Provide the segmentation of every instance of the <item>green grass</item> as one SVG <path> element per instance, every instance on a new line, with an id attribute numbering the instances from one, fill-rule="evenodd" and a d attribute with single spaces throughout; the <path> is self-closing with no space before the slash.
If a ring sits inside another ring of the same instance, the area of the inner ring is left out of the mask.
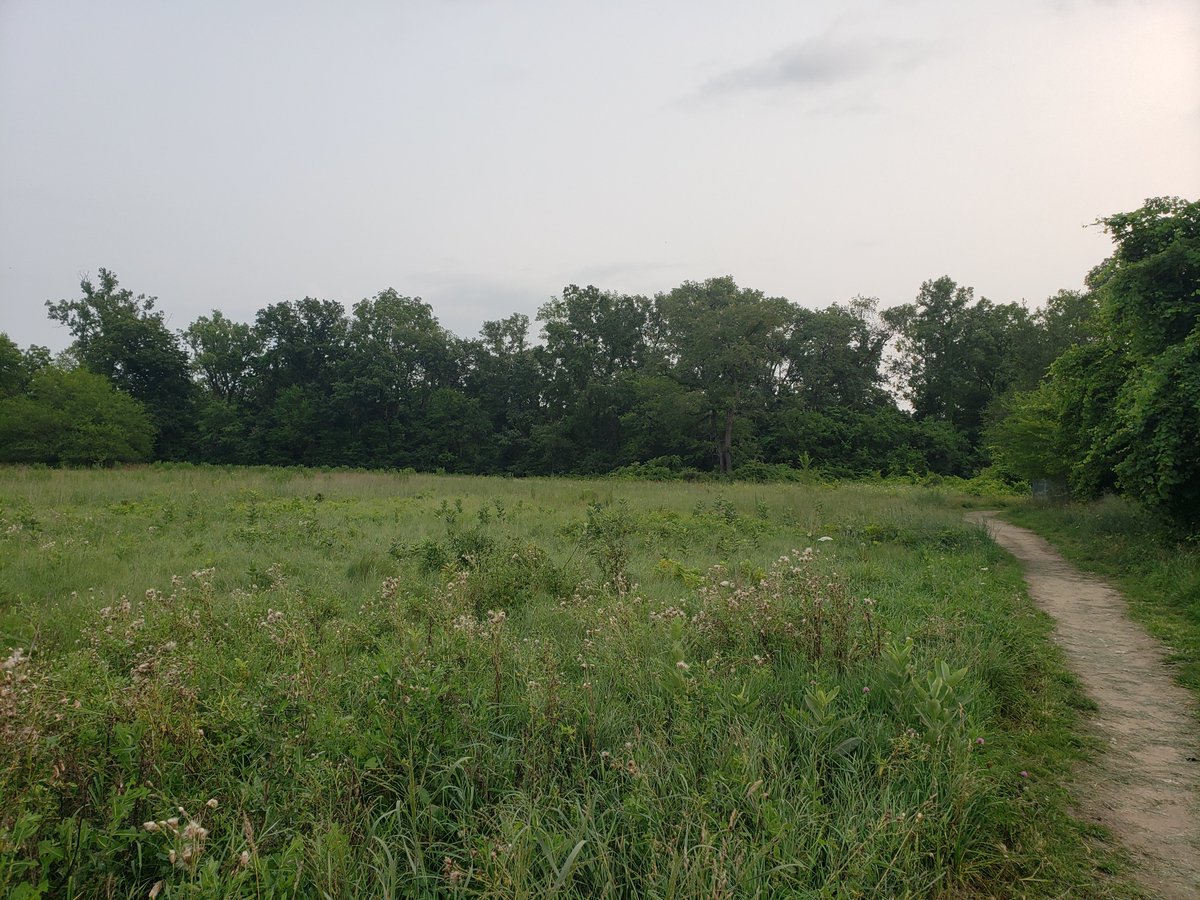
<path id="1" fill-rule="evenodd" d="M 1167 532 L 1164 527 L 1135 506 L 1113 496 L 1096 502 L 1055 505 L 1029 503 L 1012 507 L 1005 515 L 1014 522 L 1032 528 L 1057 545 L 1067 557 L 1085 569 L 1111 578 L 1128 598 L 1131 615 L 1170 648 L 1170 660 L 1181 683 L 1200 694 L 1200 546 L 1194 541 L 1183 541 Z"/>
<path id="2" fill-rule="evenodd" d="M 369 473 L 150 467 L 118 471 L 0 470 L 0 648 L 26 648 L 0 682 L 0 813 L 0 888 L 15 896 L 144 896 L 160 880 L 164 896 L 650 896 L 1134 896 L 1104 835 L 1068 817 L 1067 773 L 1089 751 L 1076 726 L 1085 701 L 1048 640 L 1049 621 L 1028 602 L 1016 564 L 961 517 L 962 499 L 944 490 L 892 485 L 735 485 L 480 478 Z"/>

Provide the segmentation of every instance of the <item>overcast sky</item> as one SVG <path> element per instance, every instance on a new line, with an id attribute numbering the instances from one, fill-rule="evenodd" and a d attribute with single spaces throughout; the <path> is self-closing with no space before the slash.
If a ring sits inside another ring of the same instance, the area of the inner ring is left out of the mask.
<path id="1" fill-rule="evenodd" d="M 213 2 L 0 0 L 0 328 L 20 344 L 67 345 L 65 330 L 46 319 L 44 300 L 78 296 L 79 277 L 109 267 L 134 292 L 156 295 L 175 329 L 216 308 L 247 322 L 265 304 L 309 295 L 351 303 L 390 286 L 430 302 L 444 327 L 470 337 L 483 321 L 535 309 L 569 282 L 648 294 L 718 274 L 810 307 L 875 295 L 885 306 L 912 300 L 922 281 L 945 274 L 994 300 L 1039 303 L 1060 288 L 1076 288 L 1111 245 L 1089 222 L 1159 195 L 1200 196 L 1200 4 L 1192 0 L 945 2 L 696 2 Z"/>

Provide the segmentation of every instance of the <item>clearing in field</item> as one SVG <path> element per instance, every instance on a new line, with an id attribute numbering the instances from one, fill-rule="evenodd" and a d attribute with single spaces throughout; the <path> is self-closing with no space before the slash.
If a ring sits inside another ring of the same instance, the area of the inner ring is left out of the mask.
<path id="1" fill-rule="evenodd" d="M 1084 700 L 1047 637 L 1051 623 L 1025 597 L 1018 568 L 947 493 L 905 486 L 659 484 L 180 467 L 85 473 L 16 468 L 0 471 L 0 646 L 8 649 L 0 697 L 0 740 L 13 750 L 0 763 L 0 886 L 12 895 L 144 896 L 161 883 L 159 896 L 786 896 L 1137 895 L 1111 873 L 1118 863 L 1101 832 L 1068 817 L 1064 777 L 1085 749 L 1071 727 Z"/>

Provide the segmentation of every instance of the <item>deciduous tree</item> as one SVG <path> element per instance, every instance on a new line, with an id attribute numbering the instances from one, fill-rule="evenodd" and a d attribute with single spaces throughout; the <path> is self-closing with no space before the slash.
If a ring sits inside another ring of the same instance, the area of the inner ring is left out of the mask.
<path id="1" fill-rule="evenodd" d="M 67 326 L 74 338 L 73 351 L 77 359 L 89 370 L 110 379 L 114 386 L 142 402 L 157 432 L 156 448 L 158 455 L 170 458 L 187 456 L 194 425 L 194 386 L 189 376 L 188 357 L 178 338 L 165 324 L 162 313 L 155 309 L 157 298 L 133 294 L 129 289 L 121 288 L 115 274 L 103 267 L 96 282 L 85 276 L 80 283 L 82 298 L 47 301 L 50 317 Z"/>

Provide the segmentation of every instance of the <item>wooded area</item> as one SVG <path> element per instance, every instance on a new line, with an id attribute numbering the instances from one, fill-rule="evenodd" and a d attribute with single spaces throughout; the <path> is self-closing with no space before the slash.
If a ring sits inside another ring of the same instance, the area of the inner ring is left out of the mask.
<path id="1" fill-rule="evenodd" d="M 82 297 L 47 303 L 50 316 L 68 328 L 75 342 L 59 357 L 0 338 L 0 453 L 6 463 L 91 464 L 154 459 L 243 464 L 375 467 L 518 475 L 625 473 L 655 478 L 687 477 L 709 472 L 767 481 L 807 470 L 837 477 L 923 473 L 970 475 L 990 465 L 1001 478 L 1064 478 L 1079 497 L 1118 490 L 1195 527 L 1200 490 L 1200 203 L 1162 198 L 1100 222 L 1115 241 L 1115 253 L 1088 275 L 1086 292 L 1062 291 L 1033 312 L 1020 303 L 994 303 L 945 276 L 924 282 L 913 302 L 883 310 L 867 297 L 812 310 L 722 278 L 686 283 L 651 298 L 571 285 L 539 309 L 540 342 L 531 343 L 529 318 L 521 313 L 485 323 L 476 338 L 461 339 L 440 326 L 429 303 L 388 289 L 353 306 L 312 298 L 269 304 L 247 325 L 215 311 L 176 333 L 168 328 L 155 299 L 124 289 L 110 270 L 82 281 Z"/>

